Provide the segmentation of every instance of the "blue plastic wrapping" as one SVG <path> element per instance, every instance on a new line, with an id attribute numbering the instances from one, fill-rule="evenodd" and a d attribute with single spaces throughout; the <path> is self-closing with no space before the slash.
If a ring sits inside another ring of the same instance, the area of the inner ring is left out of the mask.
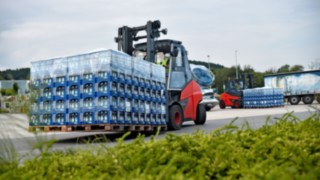
<path id="1" fill-rule="evenodd" d="M 37 86 L 39 93 L 39 102 L 35 102 L 32 109 L 33 117 L 29 125 L 65 125 L 87 124 L 102 123 L 106 124 L 115 123 L 120 123 L 135 124 L 137 119 L 143 124 L 150 124 L 152 118 L 158 114 L 166 115 L 166 109 L 164 108 L 165 100 L 165 96 L 161 88 L 165 82 L 165 70 L 162 66 L 148 62 L 140 58 L 133 57 L 121 52 L 110 50 L 103 50 L 84 54 L 47 60 L 32 62 L 31 67 L 31 78 L 32 82 L 39 82 L 42 86 Z M 150 106 L 151 102 L 163 107 L 160 112 L 151 111 Z M 133 76 L 138 76 L 138 83 L 133 83 Z M 139 106 L 132 105 L 136 99 Z M 44 101 L 50 103 L 44 107 Z M 151 91 L 154 95 L 151 99 Z M 160 96 L 156 98 L 156 94 Z"/>
<path id="2" fill-rule="evenodd" d="M 272 107 L 283 106 L 284 104 L 284 93 L 282 88 L 256 88 L 254 89 L 245 89 L 243 92 L 243 102 L 244 108 L 263 108 Z"/>
<path id="3" fill-rule="evenodd" d="M 190 67 L 194 78 L 200 86 L 205 86 L 207 87 L 212 85 L 214 81 L 214 75 L 204 66 L 200 65 L 196 65 L 190 64 Z"/>

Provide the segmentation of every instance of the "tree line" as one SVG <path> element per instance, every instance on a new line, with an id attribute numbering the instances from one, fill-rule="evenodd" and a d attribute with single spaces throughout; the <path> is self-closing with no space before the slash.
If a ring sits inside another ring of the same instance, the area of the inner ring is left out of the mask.
<path id="1" fill-rule="evenodd" d="M 30 78 L 30 68 L 19 68 L 21 69 L 17 69 L 11 70 L 13 69 L 9 69 L 2 71 L 0 71 L 0 80 L 29 80 Z"/>

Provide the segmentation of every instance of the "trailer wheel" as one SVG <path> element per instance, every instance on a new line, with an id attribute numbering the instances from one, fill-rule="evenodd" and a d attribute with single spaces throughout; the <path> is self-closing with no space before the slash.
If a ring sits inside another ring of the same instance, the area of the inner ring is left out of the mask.
<path id="1" fill-rule="evenodd" d="M 167 124 L 170 131 L 171 130 L 177 130 L 181 129 L 183 120 L 184 119 L 183 117 L 183 113 L 182 108 L 178 105 L 176 104 L 172 106 L 171 107 L 169 111 L 169 120 Z"/>
<path id="2" fill-rule="evenodd" d="M 311 95 L 307 95 L 302 97 L 302 102 L 303 100 L 304 104 L 312 104 L 312 103 L 314 100 L 314 96 Z"/>
<path id="3" fill-rule="evenodd" d="M 196 120 L 194 121 L 196 125 L 201 125 L 205 124 L 206 120 L 206 113 L 205 106 L 202 104 L 198 104 L 197 111 L 197 113 Z"/>
<path id="4" fill-rule="evenodd" d="M 225 103 L 222 99 L 221 101 L 220 99 L 219 104 L 220 109 L 225 109 L 226 107 Z"/>
<path id="5" fill-rule="evenodd" d="M 292 97 L 288 97 L 290 98 L 288 99 L 291 105 L 295 105 L 299 104 L 299 103 L 301 99 L 299 96 L 290 96 Z"/>

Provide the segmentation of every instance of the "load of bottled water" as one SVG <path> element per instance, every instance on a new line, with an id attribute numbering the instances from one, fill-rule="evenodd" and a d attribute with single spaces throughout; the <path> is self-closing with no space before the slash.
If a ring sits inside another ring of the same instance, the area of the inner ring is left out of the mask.
<path id="1" fill-rule="evenodd" d="M 32 95 L 34 100 L 32 103 L 30 115 L 30 126 L 36 126 L 67 125 L 90 124 L 138 124 L 165 125 L 166 123 L 165 68 L 161 66 L 136 57 L 132 57 L 124 53 L 112 50 L 105 50 L 96 52 L 54 59 L 31 62 L 31 73 Z"/>
<path id="2" fill-rule="evenodd" d="M 245 89 L 243 92 L 243 107 L 246 108 L 262 108 L 275 107 L 284 106 L 284 93 L 282 88 L 257 88 L 253 89 Z"/>

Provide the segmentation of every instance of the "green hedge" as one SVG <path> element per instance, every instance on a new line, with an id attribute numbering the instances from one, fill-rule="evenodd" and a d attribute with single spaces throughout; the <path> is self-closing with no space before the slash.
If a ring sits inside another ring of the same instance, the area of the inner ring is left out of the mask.
<path id="1" fill-rule="evenodd" d="M 245 124 L 241 129 L 231 124 L 210 133 L 197 132 L 192 134 L 176 135 L 169 133 L 162 139 L 153 138 L 146 142 L 142 136 L 129 143 L 124 143 L 122 138 L 115 147 L 109 148 L 103 146 L 87 150 L 56 152 L 45 151 L 37 157 L 20 165 L 13 163 L 1 164 L 1 179 L 219 179 L 223 178 L 232 179 L 320 179 L 320 121 L 319 116 L 314 115 L 302 121 L 287 113 L 274 124 L 268 123 L 258 130 L 253 130 Z"/>

